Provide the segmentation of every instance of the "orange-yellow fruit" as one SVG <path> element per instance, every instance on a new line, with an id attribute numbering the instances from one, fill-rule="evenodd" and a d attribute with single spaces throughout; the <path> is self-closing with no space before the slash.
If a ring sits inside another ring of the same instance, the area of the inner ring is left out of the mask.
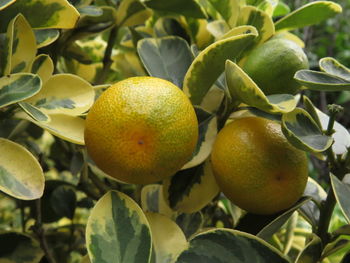
<path id="1" fill-rule="evenodd" d="M 175 85 L 165 80 L 153 77 L 132 77 L 119 82 L 107 89 L 97 100 L 90 110 L 86 118 L 85 139 L 86 146 L 89 154 L 99 168 L 109 175 L 119 180 L 129 183 L 141 184 L 154 183 L 177 172 L 191 157 L 197 142 L 198 134 L 198 124 L 194 108 L 183 92 Z"/>
<path id="2" fill-rule="evenodd" d="M 302 196 L 307 182 L 308 175 L 307 158 L 305 152 L 298 150 L 289 143 L 282 133 L 280 124 L 273 121 L 258 117 L 248 117 L 236 120 L 226 126 L 220 131 L 214 144 L 211 157 L 213 170 L 215 176 L 218 184 L 223 193 L 235 204 L 241 208 L 252 213 L 259 214 L 272 214 L 289 208 Z"/>

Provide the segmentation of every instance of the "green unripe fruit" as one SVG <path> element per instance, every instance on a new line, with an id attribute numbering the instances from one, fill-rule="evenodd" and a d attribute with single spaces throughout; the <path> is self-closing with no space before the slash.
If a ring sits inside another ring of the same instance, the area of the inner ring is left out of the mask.
<path id="1" fill-rule="evenodd" d="M 268 41 L 254 49 L 247 57 L 243 65 L 243 69 L 254 81 L 266 95 L 277 94 L 296 94 L 301 86 L 298 82 L 293 79 L 295 73 L 299 70 L 308 68 L 308 60 L 302 48 L 290 40 L 284 39 L 275 39 Z"/>

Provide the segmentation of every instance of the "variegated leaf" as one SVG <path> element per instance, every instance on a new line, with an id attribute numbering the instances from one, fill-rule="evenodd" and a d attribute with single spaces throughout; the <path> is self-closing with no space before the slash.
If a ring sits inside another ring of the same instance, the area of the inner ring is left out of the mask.
<path id="1" fill-rule="evenodd" d="M 117 10 L 116 18 L 116 22 L 118 26 L 129 26 L 127 27 L 133 26 L 144 23 L 145 20 L 150 17 L 151 13 L 151 11 L 150 10 L 146 8 L 144 4 L 137 0 L 123 0 Z"/>
<path id="2" fill-rule="evenodd" d="M 224 70 L 225 68 L 225 61 L 228 59 L 234 60 L 248 47 L 252 44 L 257 35 L 257 31 L 252 33 L 244 34 L 232 37 L 218 41 L 212 44 L 205 49 L 195 58 L 185 76 L 184 85 L 184 91 L 190 98 L 193 104 L 199 105 L 212 85 Z"/>
<path id="3" fill-rule="evenodd" d="M 293 95 L 287 94 L 277 94 L 266 96 L 263 92 L 255 83 L 237 64 L 233 62 L 228 60 L 226 63 L 226 79 L 228 87 L 231 97 L 235 100 L 257 108 L 264 111 L 271 113 L 284 113 L 291 112 L 296 106 L 297 102 Z"/>
<path id="4" fill-rule="evenodd" d="M 230 29 L 226 22 L 223 20 L 216 20 L 209 22 L 207 25 L 207 29 L 216 39 L 220 39 L 224 35 L 230 31 Z"/>
<path id="5" fill-rule="evenodd" d="M 192 157 L 190 161 L 189 161 L 181 168 L 182 170 L 194 167 L 200 164 L 206 160 L 210 154 L 212 149 L 213 144 L 216 138 L 217 132 L 217 117 L 214 115 L 207 112 L 199 107 L 195 107 L 197 117 L 199 124 L 199 136 L 197 144 Z"/>
<path id="6" fill-rule="evenodd" d="M 315 1 L 310 3 L 309 3 L 290 13 L 281 19 L 276 22 L 275 25 L 276 30 L 290 30 L 307 26 L 319 23 L 325 20 L 334 16 L 342 11 L 342 9 L 340 5 L 334 2 L 330 1 Z"/>
<path id="7" fill-rule="evenodd" d="M 238 0 L 209 0 L 209 1 L 216 10 L 227 23 L 233 29 L 236 25 L 239 13 L 240 13 L 240 1 Z"/>
<path id="8" fill-rule="evenodd" d="M 31 200 L 40 198 L 42 196 L 44 188 L 44 176 L 43 171 L 39 163 L 33 155 L 26 149 L 22 146 L 16 143 L 6 139 L 0 138 L 0 190 L 16 198 L 26 200 Z M 20 159 L 20 165 L 17 164 Z"/>
<path id="9" fill-rule="evenodd" d="M 59 34 L 59 30 L 55 29 L 35 29 L 34 32 L 36 40 L 37 48 L 41 48 L 47 46 L 51 44 L 58 39 L 60 32 Z"/>
<path id="10" fill-rule="evenodd" d="M 313 263 L 319 261 L 321 256 L 323 245 L 322 247 L 322 242 L 320 238 L 317 235 L 313 234 L 311 239 L 306 245 L 304 249 L 298 256 L 295 262 L 298 263 Z"/>
<path id="11" fill-rule="evenodd" d="M 168 37 L 158 38 L 146 38 L 138 41 L 137 47 L 138 53 L 145 67 L 150 75 L 151 76 L 162 78 L 167 80 L 173 83 L 180 88 L 182 88 L 183 80 L 186 73 L 193 59 L 193 56 L 187 43 L 184 39 L 173 36 Z"/>
<path id="12" fill-rule="evenodd" d="M 28 21 L 32 28 L 59 28 L 66 29 L 73 28 L 79 16 L 78 11 L 68 1 L 64 0 L 17 0 L 5 9 L 0 11 L 0 15 L 2 23 L 0 25 L 0 32 L 5 32 L 9 21 L 19 13 L 21 13 Z"/>
<path id="13" fill-rule="evenodd" d="M 272 262 L 277 263 L 288 263 L 289 261 L 283 254 L 266 242 L 252 235 L 239 231 L 228 229 L 214 229 L 199 234 L 190 240 L 190 244 L 189 248 L 180 254 L 175 263 L 209 262 L 226 263 L 244 263 L 251 262 L 268 263 Z"/>
<path id="14" fill-rule="evenodd" d="M 29 66 L 36 54 L 37 50 L 35 37 L 33 32 L 29 24 L 26 20 L 22 14 L 18 14 L 10 23 L 7 32 L 7 36 L 10 40 L 11 53 L 10 66 L 5 73 L 6 74 L 28 71 Z"/>
<path id="15" fill-rule="evenodd" d="M 147 212 L 146 215 L 150 228 L 152 235 L 152 241 L 155 254 L 154 258 L 155 262 L 160 263 L 173 263 L 177 257 L 183 250 L 187 249 L 188 245 L 185 235 L 176 223 L 167 217 L 163 215 L 155 213 Z"/>
<path id="16" fill-rule="evenodd" d="M 304 110 L 300 108 L 297 108 L 290 112 L 282 115 L 282 130 L 289 142 L 293 144 L 297 148 L 306 151 L 315 153 L 324 151 L 331 147 L 333 140 L 332 138 L 323 134 L 323 133 L 311 116 Z"/>
<path id="17" fill-rule="evenodd" d="M 235 36 L 249 33 L 257 31 L 255 30 L 257 29 L 253 26 L 249 25 L 241 25 L 243 26 L 238 26 L 233 28 L 219 38 L 220 40 Z"/>
<path id="18" fill-rule="evenodd" d="M 8 6 L 14 3 L 16 0 L 0 0 L 0 11 L 4 9 Z"/>
<path id="19" fill-rule="evenodd" d="M 29 98 L 33 96 L 39 92 L 41 88 L 41 82 L 40 78 L 36 75 L 29 73 L 18 73 L 9 75 L 0 78 L 0 108 L 9 105 Z"/>
<path id="20" fill-rule="evenodd" d="M 18 104 L 22 109 L 25 112 L 36 121 L 39 122 L 48 122 L 51 120 L 49 116 L 36 107 L 26 102 L 19 102 Z"/>
<path id="21" fill-rule="evenodd" d="M 51 78 L 52 75 L 54 70 L 54 66 L 52 61 L 50 57 L 49 56 L 45 54 L 40 54 L 42 55 L 38 55 L 32 62 L 30 68 L 30 72 L 39 76 L 41 80 L 43 85 L 47 82 L 47 80 Z"/>
<path id="22" fill-rule="evenodd" d="M 164 197 L 168 205 L 175 211 L 187 213 L 192 213 L 200 210 L 210 202 L 219 192 L 219 188 L 215 180 L 211 167 L 210 161 L 209 160 L 198 166 L 188 169 L 180 171 L 170 178 L 166 178 L 163 182 L 163 191 Z"/>
<path id="23" fill-rule="evenodd" d="M 320 69 L 325 72 L 333 76 L 338 77 L 342 79 L 346 80 L 350 82 L 350 69 L 345 66 L 335 59 L 330 57 L 324 57 L 326 58 L 322 58 L 319 62 Z"/>
<path id="24" fill-rule="evenodd" d="M 91 213 L 87 223 L 86 232 L 86 240 L 88 253 L 92 263 L 99 263 L 103 262 L 114 263 L 150 263 L 152 244 L 151 235 L 148 222 L 140 207 L 128 196 L 120 192 L 114 191 L 110 191 L 103 196 L 96 204 Z"/>
<path id="25" fill-rule="evenodd" d="M 27 102 L 32 104 L 40 109 L 47 114 L 63 114 L 75 116 L 85 113 L 93 104 L 95 94 L 91 84 L 79 77 L 71 74 L 57 74 L 48 79 L 39 93 L 26 101 Z"/>

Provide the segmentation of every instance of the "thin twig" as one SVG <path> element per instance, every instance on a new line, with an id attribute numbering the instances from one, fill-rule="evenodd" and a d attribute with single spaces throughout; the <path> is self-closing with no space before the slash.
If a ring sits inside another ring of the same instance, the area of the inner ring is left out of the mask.
<path id="1" fill-rule="evenodd" d="M 37 199 L 36 201 L 35 199 L 36 211 L 36 222 L 34 227 L 33 228 L 34 231 L 38 237 L 39 241 L 40 241 L 40 245 L 44 252 L 46 258 L 49 263 L 56 263 L 56 261 L 54 257 L 52 252 L 49 247 L 45 236 L 45 229 L 43 228 L 42 221 L 42 214 L 41 203 L 41 199 Z"/>

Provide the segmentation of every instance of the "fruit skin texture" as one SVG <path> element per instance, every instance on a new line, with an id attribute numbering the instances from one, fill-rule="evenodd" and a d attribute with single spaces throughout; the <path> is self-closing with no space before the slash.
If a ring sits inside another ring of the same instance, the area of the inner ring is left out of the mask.
<path id="1" fill-rule="evenodd" d="M 241 208 L 252 213 L 259 214 L 273 214 L 291 207 L 302 195 L 306 186 L 308 175 L 308 164 L 305 152 L 298 150 L 291 145 L 284 136 L 279 123 L 258 117 L 245 117 L 247 118 L 238 119 L 227 125 L 220 131 L 214 144 L 211 156 L 213 171 L 218 184 L 223 193 L 235 204 Z"/>
<path id="2" fill-rule="evenodd" d="M 177 172 L 191 157 L 198 139 L 198 121 L 193 107 L 186 95 L 175 85 L 165 80 L 153 77 L 132 77 L 114 84 L 101 95 L 94 104 L 87 115 L 85 133 L 85 141 L 88 153 L 99 168 L 109 175 L 121 181 L 128 183 L 141 184 L 154 183 Z"/>
<path id="3" fill-rule="evenodd" d="M 299 83 L 293 79 L 296 71 L 308 68 L 308 59 L 301 47 L 289 40 L 285 39 L 274 39 L 269 41 L 268 41 L 254 49 L 248 56 L 243 65 L 243 69 L 254 81 L 266 95 L 277 94 L 296 94 L 301 87 Z"/>

